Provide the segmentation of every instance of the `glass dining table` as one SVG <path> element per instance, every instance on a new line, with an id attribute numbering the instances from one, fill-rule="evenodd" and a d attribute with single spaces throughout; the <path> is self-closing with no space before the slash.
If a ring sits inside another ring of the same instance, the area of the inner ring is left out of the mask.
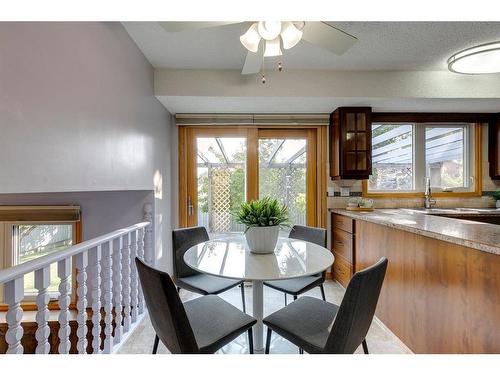
<path id="1" fill-rule="evenodd" d="M 334 258 L 332 252 L 325 248 L 316 244 L 296 239 L 284 238 L 279 238 L 274 252 L 270 254 L 255 254 L 250 252 L 245 239 L 243 235 L 224 237 L 207 241 L 194 246 L 187 250 L 184 255 L 184 261 L 190 267 L 199 272 L 219 277 L 247 281 L 252 283 L 253 305 L 253 315 L 257 320 L 254 331 L 254 351 L 262 354 L 264 350 L 263 341 L 263 281 L 280 280 L 295 278 L 317 274 L 325 270 L 333 264 Z"/>

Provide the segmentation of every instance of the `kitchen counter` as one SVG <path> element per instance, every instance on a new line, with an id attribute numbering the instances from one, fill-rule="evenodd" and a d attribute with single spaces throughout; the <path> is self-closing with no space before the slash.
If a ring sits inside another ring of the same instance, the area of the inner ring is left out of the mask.
<path id="1" fill-rule="evenodd" d="M 478 209 L 473 213 L 468 209 L 402 209 L 376 209 L 372 212 L 356 212 L 343 209 L 332 209 L 331 243 L 335 258 L 332 276 L 343 285 L 347 285 L 353 274 L 374 264 L 382 257 L 386 257 L 389 262 L 375 315 L 415 353 L 500 353 L 500 267 L 500 225 L 478 222 L 486 218 L 499 219 L 497 210 Z"/>
<path id="2" fill-rule="evenodd" d="M 418 209 L 400 209 L 376 209 L 371 212 L 348 211 L 344 209 L 330 209 L 330 212 L 350 217 L 357 220 L 361 220 L 378 224 L 432 238 L 448 242 L 494 254 L 500 255 L 500 225 L 457 219 L 461 216 L 488 215 L 500 215 L 500 210 L 494 209 L 434 209 L 430 210 Z M 453 216 L 458 218 L 443 217 L 439 215 Z"/>

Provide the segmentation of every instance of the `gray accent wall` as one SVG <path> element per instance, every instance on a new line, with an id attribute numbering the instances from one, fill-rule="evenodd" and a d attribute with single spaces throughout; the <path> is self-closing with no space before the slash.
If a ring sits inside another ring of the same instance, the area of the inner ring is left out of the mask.
<path id="1" fill-rule="evenodd" d="M 142 218 L 142 205 L 148 200 L 154 204 L 156 260 L 158 267 L 167 270 L 171 269 L 170 240 L 172 207 L 171 170 L 172 117 L 153 95 L 153 69 L 119 22 L 65 22 L 61 23 L 1 22 L 0 27 L 0 204 L 46 204 L 50 202 L 68 202 L 81 205 L 83 212 L 83 231 L 85 239 Z"/>

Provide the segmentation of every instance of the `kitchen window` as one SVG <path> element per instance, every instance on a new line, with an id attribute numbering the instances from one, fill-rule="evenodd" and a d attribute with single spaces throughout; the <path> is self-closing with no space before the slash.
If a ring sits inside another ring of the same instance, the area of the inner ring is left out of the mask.
<path id="1" fill-rule="evenodd" d="M 372 125 L 372 174 L 368 181 L 364 183 L 364 192 L 366 196 L 395 195 L 411 195 L 420 196 L 425 189 L 426 178 L 430 178 L 433 194 L 473 194 L 478 191 L 480 171 L 475 165 L 480 165 L 480 153 L 476 152 L 480 142 L 480 125 L 465 123 L 374 123 Z"/>

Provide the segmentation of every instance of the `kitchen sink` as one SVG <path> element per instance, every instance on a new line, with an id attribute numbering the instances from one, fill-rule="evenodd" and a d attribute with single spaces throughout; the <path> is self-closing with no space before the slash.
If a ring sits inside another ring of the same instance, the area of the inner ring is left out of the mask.
<path id="1" fill-rule="evenodd" d="M 490 208 L 433 208 L 429 209 L 423 208 L 414 208 L 410 209 L 401 209 L 410 213 L 420 213 L 428 215 L 437 216 L 470 221 L 500 225 L 500 209 Z"/>
<path id="2" fill-rule="evenodd" d="M 453 214 L 457 215 L 478 214 L 484 214 L 486 215 L 491 214 L 496 215 L 500 215 L 500 209 L 490 208 L 433 208 L 429 209 L 423 208 L 412 208 L 410 209 L 401 209 L 405 211 L 421 213 L 433 215 L 453 215 Z"/>

